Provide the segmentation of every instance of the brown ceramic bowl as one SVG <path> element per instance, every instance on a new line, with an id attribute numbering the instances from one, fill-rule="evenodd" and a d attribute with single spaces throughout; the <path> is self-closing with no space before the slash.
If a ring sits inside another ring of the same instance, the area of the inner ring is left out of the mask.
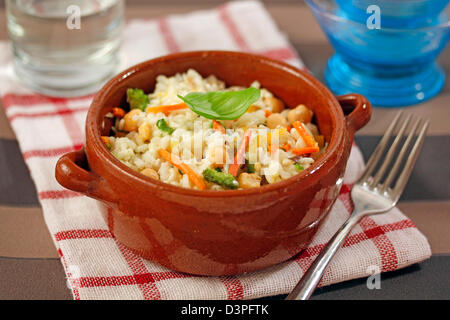
<path id="1" fill-rule="evenodd" d="M 86 125 L 86 144 L 84 150 L 69 153 L 61 157 L 56 167 L 56 177 L 59 183 L 65 187 L 101 201 L 107 206 L 104 217 L 116 239 L 137 254 L 172 269 L 192 274 L 207 275 L 228 275 L 252 271 L 277 264 L 290 258 L 305 248 L 328 213 L 338 194 L 355 132 L 369 121 L 371 110 L 370 104 L 364 97 L 354 94 L 336 97 L 310 74 L 278 61 L 251 54 L 219 51 L 202 51 L 176 54 L 162 57 L 139 64 L 119 74 L 106 84 L 95 97 L 88 113 Z M 295 176 L 277 183 L 252 189 L 223 191 L 202 191 L 178 187 L 148 178 L 129 168 L 113 157 L 101 141 L 104 115 L 117 106 L 126 107 L 125 92 L 128 87 L 138 87 L 150 93 L 154 88 L 156 76 L 161 74 L 170 75 L 187 70 L 192 67 L 204 76 L 213 74 L 230 85 L 249 86 L 255 79 L 291 107 L 302 103 L 313 109 L 319 129 L 329 143 L 326 153 L 309 168 Z"/>

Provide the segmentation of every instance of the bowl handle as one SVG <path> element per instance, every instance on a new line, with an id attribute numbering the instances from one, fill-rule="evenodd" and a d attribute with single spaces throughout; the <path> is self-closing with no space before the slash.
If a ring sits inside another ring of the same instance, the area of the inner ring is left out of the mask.
<path id="1" fill-rule="evenodd" d="M 56 180 L 65 188 L 78 192 L 99 200 L 116 204 L 117 198 L 114 192 L 104 178 L 101 177 L 85 168 L 88 168 L 87 158 L 84 149 L 81 150 L 70 152 L 61 157 L 56 164 L 55 173 Z"/>
<path id="2" fill-rule="evenodd" d="M 346 117 L 347 123 L 348 128 L 354 133 L 367 124 L 370 119 L 372 110 L 370 102 L 363 95 L 357 94 L 352 93 L 352 94 L 341 95 L 336 97 L 341 106 Z"/>

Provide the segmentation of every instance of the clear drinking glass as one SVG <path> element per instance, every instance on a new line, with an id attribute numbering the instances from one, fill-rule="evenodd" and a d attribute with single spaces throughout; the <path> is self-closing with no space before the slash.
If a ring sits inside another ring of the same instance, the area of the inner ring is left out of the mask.
<path id="1" fill-rule="evenodd" d="M 6 0 L 7 20 L 8 31 L 14 55 L 14 67 L 17 75 L 24 83 L 36 91 L 47 95 L 68 97 L 88 94 L 98 90 L 103 83 L 117 71 L 123 23 L 124 7 L 124 0 Z"/>

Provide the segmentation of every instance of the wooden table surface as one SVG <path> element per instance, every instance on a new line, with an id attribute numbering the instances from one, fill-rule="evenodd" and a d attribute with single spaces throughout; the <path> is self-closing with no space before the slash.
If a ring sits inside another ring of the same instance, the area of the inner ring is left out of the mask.
<path id="1" fill-rule="evenodd" d="M 368 290 L 365 284 L 366 279 L 359 279 L 322 288 L 316 291 L 313 299 L 448 299 L 450 295 L 450 160 L 450 81 L 447 82 L 443 90 L 436 98 L 422 104 L 403 109 L 408 113 L 431 119 L 431 126 L 422 152 L 410 181 L 398 206 L 418 227 L 427 237 L 431 245 L 433 254 L 431 259 L 404 269 L 382 275 L 382 290 Z M 15 137 L 2 108 L 0 107 L 0 285 L 0 299 L 73 299 L 66 285 L 64 272 L 45 224 L 34 186 L 24 162 Z M 297 50 L 308 68 L 323 82 L 323 66 L 333 51 L 308 8 L 300 0 L 269 0 L 264 2 L 269 12 Z M 174 13 L 182 13 L 200 9 L 212 8 L 223 2 L 218 0 L 127 0 L 126 18 L 152 18 Z M 387 125 L 398 109 L 375 108 L 372 119 L 368 125 L 356 135 L 356 140 L 366 158 L 370 155 Z M 449 77 L 450 71 L 450 48 L 447 47 L 438 59 Z M 0 40 L 6 40 L 5 11 L 0 1 Z"/>

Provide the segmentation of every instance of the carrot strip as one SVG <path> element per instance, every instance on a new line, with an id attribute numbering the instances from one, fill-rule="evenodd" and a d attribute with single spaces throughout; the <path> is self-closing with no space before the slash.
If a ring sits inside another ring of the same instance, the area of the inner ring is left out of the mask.
<path id="1" fill-rule="evenodd" d="M 161 157 L 179 169 L 184 173 L 188 175 L 189 180 L 196 185 L 198 189 L 202 190 L 206 189 L 206 185 L 203 179 L 188 165 L 182 162 L 179 157 L 171 153 L 164 149 L 161 149 L 157 151 Z"/>
<path id="2" fill-rule="evenodd" d="M 234 176 L 235 177 L 236 177 L 240 167 L 243 163 L 243 161 L 245 156 L 245 152 L 250 140 L 251 132 L 252 134 L 251 130 L 248 130 L 244 135 L 234 160 L 234 163 L 230 165 L 228 172 Z"/>
<path id="3" fill-rule="evenodd" d="M 122 118 L 124 117 L 126 113 L 124 109 L 116 107 L 112 109 L 113 113 L 113 114 L 115 117 Z"/>
<path id="4" fill-rule="evenodd" d="M 291 152 L 297 155 L 301 155 L 314 153 L 319 151 L 319 148 L 317 147 L 305 147 L 303 148 L 291 149 Z"/>
<path id="5" fill-rule="evenodd" d="M 271 111 L 266 109 L 265 112 L 265 117 L 269 117 L 272 113 Z"/>
<path id="6" fill-rule="evenodd" d="M 316 147 L 317 145 L 317 144 L 313 137 L 310 135 L 309 134 L 303 126 L 300 121 L 296 121 L 293 123 L 292 124 L 302 138 L 305 142 L 308 147 Z"/>
<path id="7" fill-rule="evenodd" d="M 223 134 L 227 133 L 226 132 L 225 128 L 216 120 L 213 120 L 213 129 L 219 131 Z"/>
<path id="8" fill-rule="evenodd" d="M 281 148 L 285 150 L 286 152 L 290 150 L 291 148 L 290 144 L 287 142 L 281 147 Z"/>
<path id="9" fill-rule="evenodd" d="M 148 107 L 146 110 L 147 113 L 156 113 L 160 112 L 165 113 L 177 110 L 189 108 L 188 107 L 186 103 L 178 103 L 180 104 L 170 105 L 156 106 L 152 107 Z"/>

